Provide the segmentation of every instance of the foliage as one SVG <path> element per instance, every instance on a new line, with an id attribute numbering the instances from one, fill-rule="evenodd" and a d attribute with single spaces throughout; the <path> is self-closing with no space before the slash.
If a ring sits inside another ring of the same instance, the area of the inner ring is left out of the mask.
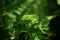
<path id="1" fill-rule="evenodd" d="M 52 35 L 52 32 L 50 32 L 48 25 L 51 19 L 60 12 L 59 11 L 57 11 L 58 9 L 53 11 L 53 12 L 49 11 L 52 10 L 54 6 L 52 6 L 52 4 L 50 4 L 50 2 L 48 0 L 0 0 L 0 40 L 46 40 L 49 39 L 49 37 Z M 60 4 L 59 1 L 58 4 Z M 21 39 L 21 37 L 23 38 Z M 7 35 L 9 35 L 7 36 Z M 50 6 L 49 6 L 50 5 Z M 1 37 L 2 36 L 2 37 Z M 22 36 L 23 36 L 23 37 Z M 1 39 L 2 38 L 2 39 Z"/>

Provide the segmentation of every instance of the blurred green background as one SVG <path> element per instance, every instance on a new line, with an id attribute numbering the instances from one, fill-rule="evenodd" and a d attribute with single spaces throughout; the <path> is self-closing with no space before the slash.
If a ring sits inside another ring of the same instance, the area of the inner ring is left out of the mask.
<path id="1" fill-rule="evenodd" d="M 60 14 L 59 4 L 60 6 L 60 0 L 56 0 L 57 4 L 53 1 L 55 0 L 51 1 L 53 0 L 0 0 L 0 40 L 49 40 L 49 38 L 52 34 L 53 33 L 49 30 L 49 26 L 48 26 L 51 19 L 57 15 L 60 15 L 59 12 Z"/>

